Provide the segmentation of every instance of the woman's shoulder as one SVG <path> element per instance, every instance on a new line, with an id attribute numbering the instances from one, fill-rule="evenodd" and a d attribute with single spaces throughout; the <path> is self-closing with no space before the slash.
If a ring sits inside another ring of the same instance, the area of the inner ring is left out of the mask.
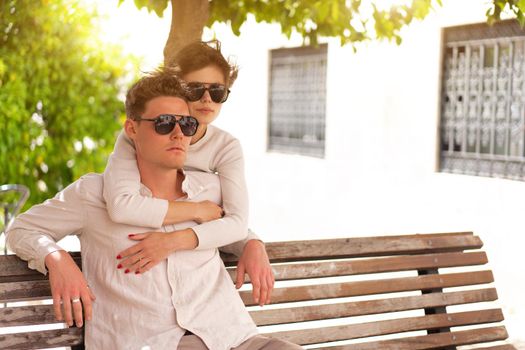
<path id="1" fill-rule="evenodd" d="M 238 160 L 242 160 L 243 154 L 239 140 L 226 131 L 215 126 L 208 125 L 205 137 L 195 144 L 190 146 L 190 154 L 187 159 L 185 169 L 196 169 L 215 172 L 221 169 L 224 165 Z"/>
<path id="2" fill-rule="evenodd" d="M 213 140 L 217 142 L 217 141 L 222 143 L 223 142 L 227 143 L 236 141 L 237 143 L 238 141 L 236 137 L 235 137 L 225 130 L 213 125 L 208 125 L 208 129 L 206 134 L 207 134 L 210 140 Z"/>

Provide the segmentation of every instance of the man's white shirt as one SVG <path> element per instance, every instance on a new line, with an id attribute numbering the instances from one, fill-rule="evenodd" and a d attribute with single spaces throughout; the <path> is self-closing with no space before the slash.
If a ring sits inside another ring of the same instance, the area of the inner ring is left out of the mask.
<path id="1" fill-rule="evenodd" d="M 62 249 L 56 242 L 70 234 L 78 235 L 81 244 L 83 273 L 97 299 L 93 304 L 93 320 L 86 323 L 85 340 L 87 349 L 175 349 L 185 331 L 189 330 L 201 338 L 210 349 L 225 350 L 236 346 L 258 333 L 224 266 L 216 248 L 176 252 L 144 274 L 125 273 L 117 268 L 118 262 L 115 255 L 136 243 L 128 238 L 128 234 L 155 231 L 154 229 L 115 223 L 109 218 L 103 198 L 103 179 L 101 174 L 87 174 L 57 194 L 54 198 L 32 208 L 17 218 L 7 233 L 7 243 L 11 250 L 29 263 L 29 267 L 46 274 L 44 259 L 47 254 Z M 188 171 L 182 186 L 188 197 L 183 200 L 196 201 L 210 200 L 220 205 L 221 201 L 220 181 L 217 175 L 201 172 Z M 191 221 L 162 227 L 160 231 L 167 232 L 191 227 L 197 224 Z M 142 195 L 151 196 L 151 192 L 144 185 L 141 189 Z M 216 232 L 218 236 L 228 232 Z"/>

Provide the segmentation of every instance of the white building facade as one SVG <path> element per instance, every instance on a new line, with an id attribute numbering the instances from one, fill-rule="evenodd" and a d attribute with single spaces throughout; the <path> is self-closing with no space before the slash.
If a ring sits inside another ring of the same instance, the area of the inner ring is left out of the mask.
<path id="1" fill-rule="evenodd" d="M 214 25 L 213 32 L 223 43 L 223 51 L 234 56 L 241 70 L 238 78 L 216 124 L 238 137 L 244 147 L 250 198 L 250 226 L 267 241 L 398 234 L 462 231 L 473 231 L 483 239 L 494 275 L 510 336 L 519 341 L 525 327 L 525 273 L 521 270 L 525 229 L 521 200 L 525 197 L 523 157 L 523 143 L 516 142 L 516 133 L 523 132 L 525 113 L 521 99 L 525 92 L 511 101 L 509 97 L 517 88 L 506 94 L 497 89 L 497 75 L 492 93 L 486 88 L 475 95 L 473 60 L 477 53 L 481 61 L 479 68 L 503 67 L 502 58 L 495 64 L 493 59 L 511 50 L 515 69 L 519 68 L 518 51 L 524 49 L 519 37 L 511 47 L 480 40 L 469 44 L 446 43 L 445 28 L 485 22 L 486 2 L 472 0 L 456 1 L 448 0 L 422 22 L 414 23 L 402 33 L 403 43 L 398 46 L 389 42 L 358 45 L 355 53 L 351 47 L 340 47 L 338 40 L 326 39 L 325 66 L 319 65 L 314 69 L 325 69 L 324 89 L 306 86 L 305 106 L 287 112 L 296 115 L 303 113 L 311 118 L 323 117 L 301 139 L 314 148 L 301 153 L 301 143 L 290 146 L 279 144 L 275 130 L 286 123 L 274 101 L 287 93 L 275 89 L 276 61 L 288 52 L 282 49 L 301 46 L 300 38 L 288 39 L 281 34 L 278 26 L 250 23 L 244 25 L 238 38 L 222 25 Z M 452 74 L 443 57 L 448 52 L 456 64 L 454 73 L 463 72 L 458 65 L 461 57 L 469 59 L 470 75 L 466 78 L 472 89 L 462 97 L 448 91 L 448 98 L 456 104 L 452 107 L 445 103 L 446 78 Z M 458 114 L 473 110 L 482 111 L 492 107 L 491 122 L 483 124 L 481 113 L 469 137 L 470 124 L 460 124 Z M 487 108 L 483 103 L 499 94 L 504 101 L 506 127 L 503 134 L 498 126 L 498 99 L 491 102 Z M 485 160 L 519 164 L 501 172 L 501 166 L 494 165 L 488 170 L 481 165 Z M 447 154 L 466 158 L 444 170 Z M 443 116 L 447 109 L 453 108 L 451 120 L 446 121 Z M 295 86 L 310 85 L 305 79 L 298 79 Z M 319 103 L 310 101 L 324 91 Z M 460 134 L 443 136 L 446 130 Z M 519 115 L 522 122 L 510 123 Z M 497 142 L 498 136 L 508 137 L 502 142 Z M 494 54 L 494 46 L 500 47 L 499 53 Z M 452 146 L 445 144 L 444 139 L 451 140 Z M 524 73 L 525 59 L 520 66 Z M 465 175 L 456 172 L 485 175 Z"/>

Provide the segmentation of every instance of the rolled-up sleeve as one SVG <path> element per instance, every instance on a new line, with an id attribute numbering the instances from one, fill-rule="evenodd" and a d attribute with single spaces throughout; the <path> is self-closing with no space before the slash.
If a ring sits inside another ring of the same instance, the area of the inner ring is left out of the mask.
<path id="1" fill-rule="evenodd" d="M 16 218 L 13 223 L 6 231 L 6 242 L 9 249 L 22 259 L 28 261 L 29 268 L 37 270 L 44 274 L 48 273 L 44 261 L 47 255 L 55 251 L 63 249 L 56 243 L 61 239 L 70 234 L 77 235 L 81 233 L 85 220 L 83 206 L 83 196 L 82 185 L 83 179 L 79 179 L 58 194 L 53 198 L 31 208 Z"/>

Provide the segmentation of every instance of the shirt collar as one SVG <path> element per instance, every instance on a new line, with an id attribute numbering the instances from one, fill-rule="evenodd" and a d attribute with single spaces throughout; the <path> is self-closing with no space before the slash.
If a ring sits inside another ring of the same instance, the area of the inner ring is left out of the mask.
<path id="1" fill-rule="evenodd" d="M 192 199 L 198 192 L 198 186 L 196 186 L 194 178 L 192 172 L 187 172 L 182 168 L 182 173 L 184 177 L 182 184 L 182 190 L 186 195 L 185 199 Z M 152 192 L 148 187 L 141 183 L 139 192 L 142 196 L 149 197 L 153 197 Z"/>

